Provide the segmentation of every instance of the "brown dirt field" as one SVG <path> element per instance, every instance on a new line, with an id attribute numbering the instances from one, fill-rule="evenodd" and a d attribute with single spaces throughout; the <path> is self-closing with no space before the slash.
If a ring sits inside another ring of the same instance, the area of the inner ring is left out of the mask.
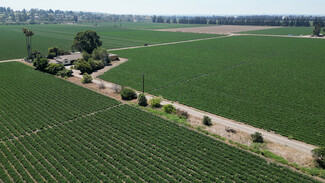
<path id="1" fill-rule="evenodd" d="M 229 34 L 237 32 L 249 31 L 258 30 L 262 30 L 269 29 L 278 28 L 280 27 L 272 26 L 247 26 L 229 25 L 221 25 L 219 26 L 201 27 L 195 27 L 183 28 L 165 29 L 156 29 L 156 31 L 160 31 L 177 32 L 197 33 L 214 34 Z"/>

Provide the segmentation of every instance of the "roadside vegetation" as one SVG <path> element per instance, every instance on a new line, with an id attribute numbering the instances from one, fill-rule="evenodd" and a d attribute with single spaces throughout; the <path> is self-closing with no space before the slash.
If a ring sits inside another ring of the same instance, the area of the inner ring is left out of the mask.
<path id="1" fill-rule="evenodd" d="M 325 73 L 322 50 L 324 40 L 245 36 L 240 36 L 174 45 L 116 51 L 122 57 L 129 58 L 129 62 L 123 64 L 109 71 L 99 78 L 138 90 L 142 89 L 141 81 L 144 73 L 147 77 L 146 88 L 147 92 L 156 96 L 162 95 L 164 98 L 197 108 L 205 111 L 252 125 L 256 127 L 266 129 L 294 139 L 321 146 L 325 144 L 325 137 L 323 125 L 325 113 L 325 98 L 318 93 L 324 90 L 321 79 Z"/>
<path id="2" fill-rule="evenodd" d="M 5 100 L 0 100 L 1 106 L 10 106 L 10 110 L 0 110 L 1 137 L 0 152 L 2 168 L 4 173 L 0 174 L 2 180 L 6 182 L 37 181 L 81 182 L 98 181 L 145 181 L 150 182 L 173 181 L 190 182 L 203 181 L 207 182 L 226 181 L 275 181 L 288 182 L 292 181 L 303 182 L 318 182 L 312 178 L 273 163 L 269 163 L 262 158 L 181 126 L 151 114 L 127 105 L 122 105 L 114 100 L 46 74 L 36 71 L 29 67 L 20 63 L 2 63 L 0 69 L 1 78 L 5 78 L 2 89 L 2 94 L 6 95 Z M 41 165 L 36 167 L 32 166 L 35 162 Z M 233 176 L 230 172 L 235 172 L 238 176 Z M 205 156 L 196 156 L 199 154 L 205 154 Z M 18 103 L 16 96 L 20 96 Z M 16 75 L 17 69 L 20 74 Z M 172 174 L 167 173 L 172 170 Z"/>

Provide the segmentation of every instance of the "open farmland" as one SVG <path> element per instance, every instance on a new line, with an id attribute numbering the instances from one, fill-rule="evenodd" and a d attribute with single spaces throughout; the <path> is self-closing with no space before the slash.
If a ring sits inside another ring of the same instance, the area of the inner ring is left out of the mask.
<path id="1" fill-rule="evenodd" d="M 7 182 L 41 182 L 45 181 L 54 182 L 133 182 L 219 182 L 225 181 L 248 182 L 318 182 L 311 178 L 277 165 L 267 163 L 264 159 L 230 146 L 206 136 L 193 131 L 126 105 L 122 105 L 104 112 L 83 118 L 10 141 L 0 143 L 0 154 L 1 168 L 0 180 Z"/>
<path id="2" fill-rule="evenodd" d="M 215 34 L 227 34 L 239 32 L 248 31 L 266 30 L 271 29 L 277 28 L 279 27 L 271 26 L 247 26 L 229 25 L 218 25 L 220 26 L 215 26 L 197 27 L 193 27 L 179 28 L 161 29 L 157 29 L 157 31 L 179 32 L 188 33 L 196 33 Z"/>
<path id="3" fill-rule="evenodd" d="M 307 39 L 245 36 L 235 36 L 226 38 L 174 45 L 129 50 L 117 51 L 122 57 L 130 58 L 129 62 L 121 65 L 104 74 L 101 78 L 140 90 L 142 89 L 142 74 L 145 74 L 146 91 L 155 95 L 161 95 L 166 98 L 175 101 L 206 111 L 268 130 L 271 130 L 286 136 L 315 145 L 325 145 L 325 120 L 325 98 L 321 93 L 325 89 L 321 79 L 325 77 L 323 47 L 324 41 Z"/>
<path id="4" fill-rule="evenodd" d="M 0 38 L 1 45 L 0 46 L 0 60 L 22 58 L 27 55 L 25 38 L 21 28 L 25 27 L 35 32 L 35 34 L 32 38 L 32 48 L 40 51 L 44 54 L 47 54 L 47 49 L 50 47 L 57 46 L 66 50 L 70 50 L 74 37 L 78 32 L 88 30 L 94 30 L 100 35 L 103 42 L 103 47 L 109 49 L 136 46 L 140 46 L 146 44 L 154 44 L 195 39 L 212 37 L 217 35 L 198 34 L 190 33 L 186 34 L 180 33 L 163 32 L 129 29 L 109 27 L 93 27 L 69 25 L 29 25 L 27 26 L 0 26 L 1 37 Z"/>
<path id="5" fill-rule="evenodd" d="M 83 88 L 71 84 L 60 79 L 44 73 L 35 71 L 34 69 L 23 64 L 15 62 L 16 63 L 0 63 L 0 76 L 1 80 L 0 93 L 0 140 L 10 139 L 33 132 L 43 128 L 65 122 L 78 117 L 101 110 L 106 109 L 115 105 L 119 104 L 119 102 Z"/>
<path id="6" fill-rule="evenodd" d="M 282 27 L 280 28 L 270 29 L 264 30 L 246 31 L 241 32 L 239 33 L 248 34 L 258 34 L 275 35 L 291 35 L 295 36 L 306 35 L 312 35 L 313 33 L 314 27 Z"/>
<path id="7" fill-rule="evenodd" d="M 169 23 L 171 24 L 165 23 L 140 23 L 126 22 L 122 22 L 121 25 L 118 21 L 116 24 L 117 27 L 119 27 L 131 29 L 164 29 L 177 28 L 196 27 L 201 27 L 214 26 L 216 25 L 202 24 L 175 24 Z M 111 28 L 115 27 L 115 24 L 116 23 L 99 23 L 98 26 L 101 27 L 111 27 Z M 94 25 L 93 23 L 91 24 L 87 24 L 90 25 Z"/>

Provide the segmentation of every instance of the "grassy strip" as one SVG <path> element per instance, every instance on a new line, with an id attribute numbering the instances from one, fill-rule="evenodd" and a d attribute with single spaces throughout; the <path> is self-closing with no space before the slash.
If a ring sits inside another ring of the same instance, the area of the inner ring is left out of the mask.
<path id="1" fill-rule="evenodd" d="M 156 109 L 148 107 L 143 107 L 138 105 L 138 104 L 130 102 L 129 104 L 132 106 L 136 107 L 156 115 L 172 121 L 183 125 L 188 127 L 199 131 L 205 134 L 216 138 L 221 140 L 222 141 L 227 142 L 241 149 L 253 152 L 254 153 L 261 155 L 274 161 L 294 168 L 302 172 L 312 176 L 316 176 L 325 179 L 325 171 L 324 169 L 308 167 L 303 167 L 295 163 L 291 163 L 286 160 L 286 159 L 271 152 L 267 150 L 261 149 L 260 150 L 260 145 L 256 145 L 250 146 L 242 144 L 239 143 L 220 136 L 216 134 L 208 132 L 209 131 L 203 130 L 205 129 L 200 126 L 198 127 L 194 127 L 188 123 L 186 119 L 175 114 L 169 114 L 159 109 Z"/>

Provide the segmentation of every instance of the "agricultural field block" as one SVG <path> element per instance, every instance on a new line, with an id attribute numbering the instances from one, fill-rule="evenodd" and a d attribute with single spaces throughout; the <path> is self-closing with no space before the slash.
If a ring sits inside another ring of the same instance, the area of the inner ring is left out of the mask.
<path id="1" fill-rule="evenodd" d="M 127 22 L 123 22 L 121 23 L 117 22 L 116 25 L 116 27 L 120 28 L 135 29 L 164 29 L 177 28 L 196 27 L 201 27 L 214 26 L 216 25 L 202 24 L 180 24 L 156 23 L 150 23 L 152 22 L 146 23 L 139 23 Z M 108 27 L 115 28 L 115 23 L 100 23 L 96 26 L 103 27 Z M 94 25 L 92 22 L 91 24 L 87 24 L 90 25 Z"/>
<path id="2" fill-rule="evenodd" d="M 75 118 L 100 110 L 108 108 L 118 104 L 119 102 L 104 96 L 55 77 L 51 75 L 36 71 L 32 68 L 21 63 L 16 62 L 14 63 L 0 63 L 0 76 L 1 80 L 0 91 L 0 140 L 11 139 L 46 127 L 68 121 Z"/>
<path id="3" fill-rule="evenodd" d="M 4 182 L 128 182 L 307 182 L 317 182 L 316 180 L 283 167 L 266 161 L 262 158 L 243 151 L 191 130 L 127 105 L 122 105 L 100 113 L 56 126 L 50 129 L 40 131 L 32 135 L 0 143 L 0 179 Z"/>
<path id="4" fill-rule="evenodd" d="M 306 35 L 312 35 L 313 33 L 314 27 L 280 27 L 282 28 L 269 29 L 265 30 L 247 31 L 241 32 L 239 33 L 248 34 L 258 34 L 275 35 L 291 35 L 295 36 Z"/>
<path id="5" fill-rule="evenodd" d="M 188 105 L 202 110 L 268 130 L 302 141 L 316 145 L 325 145 L 325 96 L 321 94 L 325 89 L 323 82 L 325 75 L 325 55 L 323 54 L 324 40 L 320 40 L 297 38 L 288 38 L 245 36 L 234 36 L 225 38 L 173 45 L 117 51 L 122 57 L 131 58 L 128 62 L 113 69 L 101 76 L 102 79 L 137 89 L 142 91 L 142 74 L 145 74 L 145 86 L 146 92 Z"/>
<path id="6" fill-rule="evenodd" d="M 216 26 L 198 27 L 191 27 L 179 28 L 161 29 L 157 29 L 157 31 L 179 32 L 190 33 L 196 33 L 215 34 L 228 34 L 245 31 L 267 30 L 270 29 L 278 28 L 279 27 L 271 26 L 248 26 L 230 25 L 220 25 Z"/>
<path id="7" fill-rule="evenodd" d="M 99 34 L 103 43 L 103 47 L 109 49 L 136 46 L 141 46 L 145 44 L 153 44 L 187 40 L 211 37 L 216 37 L 217 35 L 198 34 L 190 33 L 185 34 L 183 33 L 162 32 L 146 30 L 139 30 L 101 26 L 97 27 L 88 26 L 66 25 L 46 25 L 6 26 L 1 25 L 0 28 L 1 35 L 0 40 L 1 43 L 0 48 L 0 60 L 23 58 L 27 56 L 25 37 L 22 32 L 22 28 L 25 27 L 35 32 L 35 34 L 32 38 L 32 48 L 40 51 L 44 54 L 47 54 L 47 49 L 50 47 L 57 46 L 66 50 L 70 50 L 70 46 L 72 45 L 74 37 L 78 32 L 88 30 L 94 30 Z"/>

